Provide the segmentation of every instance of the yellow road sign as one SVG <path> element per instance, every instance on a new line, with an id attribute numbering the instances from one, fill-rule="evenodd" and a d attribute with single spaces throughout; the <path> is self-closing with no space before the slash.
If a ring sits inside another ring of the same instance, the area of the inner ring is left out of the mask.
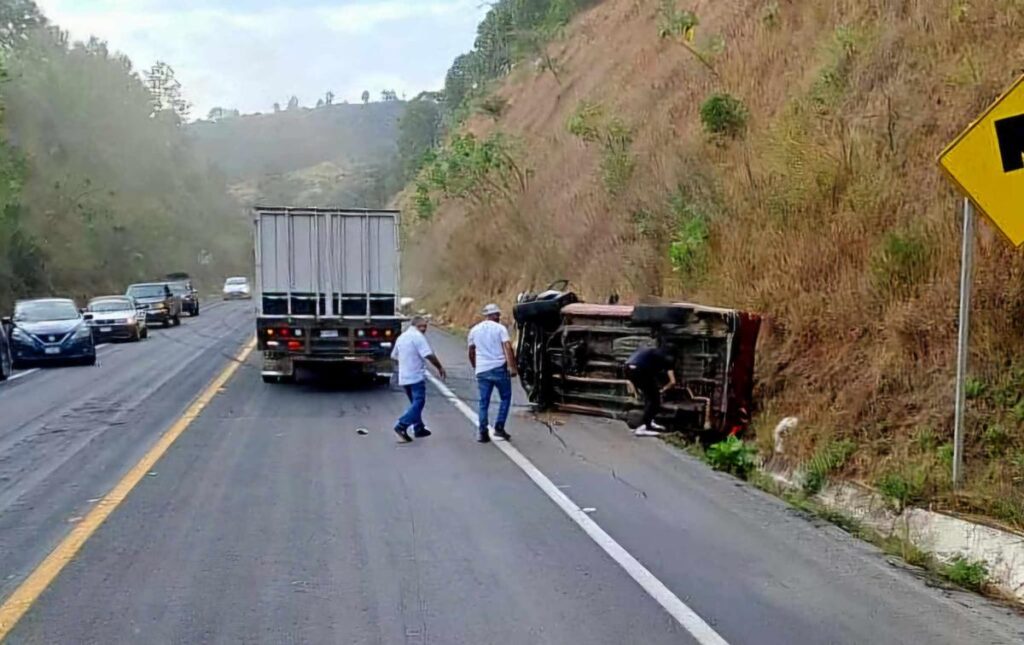
<path id="1" fill-rule="evenodd" d="M 1024 76 L 1022 76 L 983 114 L 943 151 L 939 158 L 940 165 L 957 185 L 975 204 L 1007 237 L 1016 247 L 1024 243 Z"/>

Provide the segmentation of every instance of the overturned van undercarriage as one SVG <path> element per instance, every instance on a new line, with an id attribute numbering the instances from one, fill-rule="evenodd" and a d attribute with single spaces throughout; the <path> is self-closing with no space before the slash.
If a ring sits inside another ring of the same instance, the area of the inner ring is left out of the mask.
<path id="1" fill-rule="evenodd" d="M 514 311 L 518 331 L 517 352 L 521 382 L 531 402 L 541 409 L 552 407 L 569 412 L 599 415 L 623 419 L 633 428 L 640 424 L 642 402 L 628 389 L 624 365 L 632 352 L 643 346 L 658 346 L 675 356 L 676 387 L 666 392 L 660 420 L 676 430 L 717 434 L 734 433 L 749 424 L 752 402 L 755 347 L 760 328 L 760 316 L 743 312 L 688 304 L 652 305 L 597 305 L 581 303 L 574 293 L 550 289 L 538 295 L 522 294 Z"/>

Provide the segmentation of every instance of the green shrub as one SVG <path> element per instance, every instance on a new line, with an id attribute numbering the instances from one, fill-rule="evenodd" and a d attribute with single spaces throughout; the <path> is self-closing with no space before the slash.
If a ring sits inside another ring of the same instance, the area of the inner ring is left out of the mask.
<path id="1" fill-rule="evenodd" d="M 608 192 L 613 195 L 618 195 L 627 187 L 635 169 L 635 160 L 630 150 L 633 139 L 633 132 L 626 124 L 617 118 L 612 118 L 605 131 L 601 167 L 603 182 Z"/>
<path id="2" fill-rule="evenodd" d="M 920 231 L 891 231 L 885 235 L 881 245 L 877 248 L 870 261 L 873 283 L 878 291 L 887 296 L 904 296 L 909 294 L 917 285 L 926 280 L 930 273 L 933 250 L 929 239 Z"/>
<path id="3" fill-rule="evenodd" d="M 986 427 L 982 434 L 982 440 L 988 453 L 992 457 L 998 457 L 1004 455 L 1011 446 L 1012 442 L 1012 438 L 1007 430 L 1001 424 L 996 424 Z"/>
<path id="4" fill-rule="evenodd" d="M 567 128 L 569 132 L 586 143 L 602 143 L 602 154 L 600 167 L 602 181 L 607 191 L 613 195 L 619 195 L 625 190 L 633 176 L 636 164 L 631 148 L 633 141 L 633 129 L 616 116 L 606 120 L 603 107 L 598 104 L 581 101 L 567 123 Z"/>
<path id="5" fill-rule="evenodd" d="M 743 479 L 747 478 L 755 467 L 756 448 L 752 445 L 746 443 L 734 436 L 730 436 L 727 440 L 713 444 L 707 450 L 705 454 L 706 461 L 716 470 L 727 472 Z"/>
<path id="6" fill-rule="evenodd" d="M 951 443 L 946 443 L 938 447 L 937 454 L 940 461 L 947 469 L 952 467 L 954 456 L 954 445 Z"/>
<path id="7" fill-rule="evenodd" d="M 862 30 L 846 25 L 840 25 L 836 29 L 826 51 L 827 61 L 820 71 L 816 80 L 810 89 L 809 98 L 812 105 L 819 113 L 826 113 L 839 104 L 846 93 L 849 83 L 854 57 L 866 39 L 866 35 Z"/>
<path id="8" fill-rule="evenodd" d="M 943 575 L 953 583 L 970 590 L 981 591 L 988 583 L 990 575 L 986 561 L 972 561 L 960 555 L 954 557 L 950 563 L 942 568 Z"/>
<path id="9" fill-rule="evenodd" d="M 431 196 L 429 187 L 422 181 L 416 181 L 416 188 L 413 200 L 415 209 L 419 218 L 423 220 L 428 220 L 432 218 L 436 211 L 436 205 Z"/>
<path id="10" fill-rule="evenodd" d="M 517 160 L 517 148 L 513 140 L 497 131 L 481 141 L 472 134 L 455 135 L 444 148 L 430 154 L 428 163 L 421 172 L 417 187 L 417 200 L 422 201 L 422 194 L 430 196 L 433 190 L 439 192 L 446 197 L 467 200 L 477 205 L 487 204 L 495 200 L 510 202 L 516 193 L 525 189 L 529 171 L 521 168 Z"/>
<path id="11" fill-rule="evenodd" d="M 967 399 L 978 399 L 985 391 L 985 384 L 982 380 L 972 377 L 968 377 L 965 381 L 965 394 Z"/>
<path id="12" fill-rule="evenodd" d="M 662 0 L 659 10 L 659 38 L 667 38 L 678 37 L 693 42 L 695 30 L 699 23 L 697 15 L 692 11 L 679 9 L 675 0 Z"/>
<path id="13" fill-rule="evenodd" d="M 738 99 L 727 93 L 719 93 L 711 96 L 701 105 L 700 112 L 701 120 L 706 131 L 711 134 L 733 138 L 738 138 L 744 134 L 747 125 L 748 113 L 746 106 Z"/>
<path id="14" fill-rule="evenodd" d="M 879 491 L 897 510 L 901 510 L 910 504 L 923 498 L 926 481 L 926 474 L 919 469 L 912 472 L 892 472 L 884 474 L 877 480 L 876 485 Z"/>
<path id="15" fill-rule="evenodd" d="M 567 123 L 567 129 L 573 135 L 588 143 L 593 143 L 602 140 L 604 110 L 600 104 L 580 101 Z"/>
<path id="16" fill-rule="evenodd" d="M 669 258 L 674 271 L 691 276 L 701 275 L 706 269 L 709 255 L 708 242 L 710 231 L 707 220 L 702 217 L 694 217 L 682 223 L 679 227 L 669 247 Z"/>
<path id="17" fill-rule="evenodd" d="M 841 468 L 853 454 L 856 449 L 856 444 L 848 440 L 831 442 L 818 450 L 804 466 L 804 472 L 803 489 L 809 494 L 815 494 L 821 491 L 829 475 Z"/>
<path id="18" fill-rule="evenodd" d="M 705 272 L 710 255 L 709 243 L 710 235 L 710 218 L 698 204 L 691 192 L 685 186 L 681 186 L 669 197 L 669 207 L 676 223 L 676 229 L 669 247 L 669 259 L 674 271 L 690 278 L 699 277 Z"/>

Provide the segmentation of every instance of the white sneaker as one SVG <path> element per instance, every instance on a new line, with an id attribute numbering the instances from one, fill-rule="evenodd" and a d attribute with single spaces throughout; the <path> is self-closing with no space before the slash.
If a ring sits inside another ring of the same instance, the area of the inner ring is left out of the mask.
<path id="1" fill-rule="evenodd" d="M 633 430 L 633 435 L 637 437 L 645 437 L 660 436 L 660 432 L 650 429 L 647 425 L 643 425 Z"/>
<path id="2" fill-rule="evenodd" d="M 667 430 L 667 428 L 661 425 L 656 422 L 652 421 L 648 427 L 652 430 L 659 432 L 663 432 Z"/>

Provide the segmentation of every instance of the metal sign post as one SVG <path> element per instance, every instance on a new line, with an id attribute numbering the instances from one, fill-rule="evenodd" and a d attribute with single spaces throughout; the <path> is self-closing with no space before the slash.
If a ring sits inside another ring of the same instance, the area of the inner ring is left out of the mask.
<path id="1" fill-rule="evenodd" d="M 969 330 L 973 261 L 974 237 L 974 205 L 968 197 L 963 200 L 963 231 L 960 290 L 958 347 L 956 374 L 956 388 L 953 469 L 952 475 L 954 487 L 960 487 L 963 475 L 964 422 L 966 399 L 965 386 L 966 382 L 969 345 Z"/>
<path id="2" fill-rule="evenodd" d="M 965 395 L 968 355 L 969 326 L 974 238 L 975 208 L 992 222 L 1016 248 L 1024 244 L 1024 120 L 1024 75 L 1022 75 L 981 115 L 940 154 L 938 161 L 941 168 L 966 197 L 963 208 L 963 238 L 960 295 L 959 330 L 956 381 L 953 475 L 954 486 L 959 487 L 963 481 Z"/>

